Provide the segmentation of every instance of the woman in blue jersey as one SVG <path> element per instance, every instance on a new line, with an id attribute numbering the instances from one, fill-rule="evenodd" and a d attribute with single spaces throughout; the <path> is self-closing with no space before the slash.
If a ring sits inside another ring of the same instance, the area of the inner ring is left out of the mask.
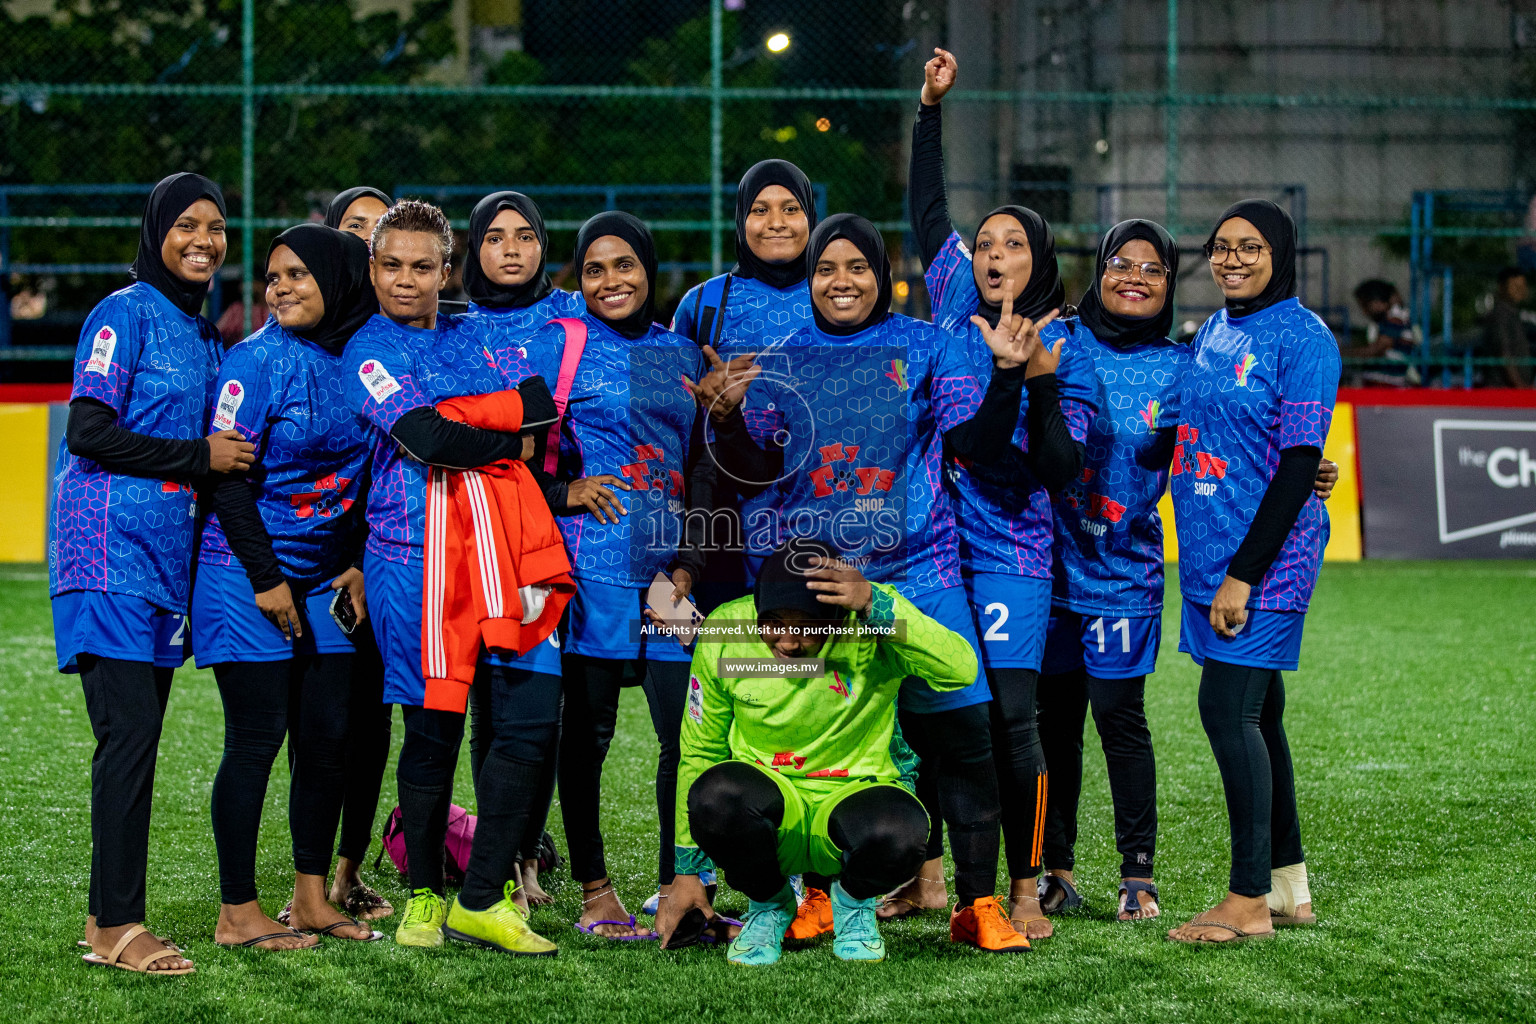
<path id="1" fill-rule="evenodd" d="M 1158 501 L 1166 486 L 1173 447 L 1173 411 L 1191 359 L 1191 348 L 1169 340 L 1179 259 L 1176 243 L 1161 226 L 1141 219 L 1116 224 L 1100 241 L 1096 258 L 1099 275 L 1078 304 L 1078 319 L 1066 321 L 1068 340 L 1093 396 L 1082 473 L 1054 495 L 1054 546 L 1050 618 L 1039 690 L 1039 730 L 1048 773 L 1048 794 L 1044 833 L 1045 876 L 1040 885 L 1043 909 L 1050 914 L 1080 905 L 1073 875 L 1085 716 L 1090 703 L 1105 752 L 1115 813 L 1115 839 L 1122 858 L 1118 916 L 1124 921 L 1158 916 L 1157 889 L 1152 882 L 1157 822 L 1154 753 L 1144 711 L 1145 678 L 1155 667 L 1161 633 L 1163 546 Z"/>
<path id="2" fill-rule="evenodd" d="M 353 644 L 330 614 L 331 603 L 342 588 L 360 616 L 366 615 L 358 560 L 359 517 L 369 454 L 364 426 L 346 404 L 342 350 L 348 340 L 379 308 L 368 277 L 368 247 L 354 236 L 317 224 L 302 224 L 280 234 L 268 248 L 266 300 L 274 318 L 232 349 L 223 362 L 212 410 L 213 427 L 237 430 L 257 447 L 249 477 L 229 480 L 212 489 L 189 621 L 199 667 L 213 667 L 225 713 L 224 752 L 212 789 L 212 822 L 220 869 L 221 905 L 214 940 L 228 946 L 297 949 L 319 941 L 299 931 L 366 941 L 380 936 L 329 906 L 324 888 L 344 794 Z M 259 827 L 272 764 L 286 736 L 292 749 L 289 818 L 296 878 L 287 929 L 266 915 L 257 901 L 256 864 Z"/>
<path id="3" fill-rule="evenodd" d="M 692 342 L 652 323 L 657 263 L 650 231 L 628 213 L 608 212 L 593 217 L 579 230 L 575 252 L 584 307 L 574 332 L 554 323 L 531 334 L 519 346 L 537 372 L 554 381 L 568 356 L 576 366 L 560 437 L 559 466 L 549 498 L 566 540 L 577 585 L 562 638 L 563 706 L 559 760 L 559 787 L 572 875 L 582 886 L 583 909 L 577 928 L 616 941 L 655 937 L 624 908 L 606 866 L 599 810 L 602 768 L 614 731 L 620 688 L 630 676 L 644 689 L 659 744 L 656 793 L 660 821 L 658 879 L 664 895 L 673 883 L 674 811 L 680 728 L 688 677 L 689 651 L 672 636 L 646 630 L 647 592 L 658 573 L 671 581 L 675 600 L 686 597 L 699 570 L 679 560 L 688 452 L 696 411 L 683 379 L 697 367 L 698 349 Z"/>
<path id="4" fill-rule="evenodd" d="M 1171 486 L 1180 541 L 1180 584 L 1183 600 L 1180 647 L 1202 666 L 1199 712 L 1224 782 L 1233 854 L 1228 894 L 1218 905 L 1168 934 L 1179 942 L 1229 942 L 1272 932 L 1275 923 L 1311 923 L 1292 765 L 1282 721 L 1285 699 L 1282 671 L 1297 669 L 1304 618 L 1329 534 L 1328 516 L 1313 489 L 1333 410 L 1341 367 L 1340 349 L 1326 325 L 1295 298 L 1296 227 L 1288 215 L 1272 202 L 1248 199 L 1226 210 L 1204 247 L 1226 307 L 1208 319 L 1195 338 L 1193 363 L 1180 394 Z M 1284 913 L 1273 919 L 1268 901 L 1277 877 L 1289 891 Z"/>
<path id="5" fill-rule="evenodd" d="M 373 233 L 371 277 L 381 310 L 346 345 L 348 404 L 370 423 L 373 446 L 365 569 L 369 607 L 385 666 L 384 701 L 401 705 L 405 734 L 396 774 L 412 894 L 394 938 L 398 945 L 436 947 L 448 937 L 517 954 L 549 955 L 556 947 L 527 928 L 525 911 L 511 898 L 517 887 L 517 847 L 534 798 L 540 766 L 552 749 L 558 720 L 559 677 L 545 672 L 491 681 L 493 736 L 477 789 L 480 823 L 464 887 L 450 909 L 445 892 L 443 845 L 465 715 L 446 706 L 463 697 L 454 680 L 434 680 L 442 689 L 429 689 L 422 656 L 427 494 L 435 469 L 467 469 L 532 456 L 532 436 L 479 429 L 448 419 L 434 408 L 441 400 L 520 388 L 525 421 L 552 419 L 554 407 L 542 380 L 532 379 L 515 348 L 493 362 L 502 336 L 491 323 L 437 312 L 438 295 L 448 276 L 453 234 L 442 211 L 426 203 L 402 200 L 383 215 Z M 446 582 L 436 575 L 429 596 L 440 600 Z"/>
<path id="6" fill-rule="evenodd" d="M 386 210 L 393 204 L 393 200 L 383 191 L 367 186 L 358 186 L 338 192 L 328 206 L 324 221 L 327 226 L 356 235 L 366 242 L 371 242 L 375 225 Z"/>
<path id="7" fill-rule="evenodd" d="M 969 250 L 950 224 L 943 171 L 940 102 L 956 79 L 956 61 L 944 50 L 927 63 L 922 98 L 914 131 L 908 195 L 936 323 L 957 334 L 980 375 L 1009 390 L 1019 414 L 1006 431 L 1015 439 L 1006 461 L 990 467 L 951 463 L 947 479 L 956 497 L 966 581 L 992 694 L 993 749 L 998 761 L 1004 836 L 1010 875 L 1009 918 L 1032 939 L 1048 938 L 1053 928 L 1040 911 L 1036 879 L 1042 868 L 1042 826 L 1048 781 L 1036 723 L 1036 692 L 1050 605 L 1051 493 L 1078 475 L 1091 405 L 1081 366 L 1069 344 L 1062 356 L 1066 326 L 1050 320 L 1065 299 L 1050 227 L 1037 212 L 1016 205 L 1000 206 L 982 219 Z M 997 323 L 1006 301 L 1016 314 L 1038 324 L 1044 342 L 1028 366 L 995 373 L 980 328 Z M 900 896 L 911 907 L 931 906 L 944 899 L 941 873 L 922 873 Z M 937 858 L 942 840 L 935 834 L 930 852 Z"/>
<path id="8" fill-rule="evenodd" d="M 370 624 L 364 621 L 353 631 L 352 694 L 349 703 L 345 790 L 336 854 L 328 899 L 362 921 L 392 916 L 393 906 L 361 877 L 362 863 L 372 841 L 377 805 L 390 750 L 391 706 L 382 702 L 383 666 Z M 324 224 L 360 238 L 368 246 L 376 223 L 393 201 L 386 193 L 365 185 L 340 191 L 327 207 Z M 287 910 L 276 918 L 286 924 Z"/>
<path id="9" fill-rule="evenodd" d="M 787 335 L 811 322 L 812 314 L 803 250 L 817 221 L 812 183 L 796 165 L 780 159 L 767 159 L 752 165 L 737 184 L 735 222 L 737 262 L 731 271 L 701 283 L 685 294 L 674 315 L 672 329 L 728 359 Z M 691 523 L 705 549 L 700 586 L 694 595 L 703 612 L 745 593 L 760 561 L 773 550 L 766 543 L 765 531 L 750 527 L 771 514 L 765 493 L 743 499 L 732 482 L 709 458 L 699 458 L 690 480 L 690 498 L 696 508 L 709 511 L 703 522 Z"/>
<path id="10" fill-rule="evenodd" d="M 713 355 L 714 371 L 697 386 L 699 401 L 711 413 L 721 465 L 740 479 L 775 490 L 776 542 L 789 535 L 816 536 L 842 549 L 870 579 L 892 583 L 927 613 L 979 646 L 963 583 L 955 512 L 943 485 L 944 448 L 963 458 L 985 460 L 1000 449 L 982 440 L 1011 432 L 1019 412 L 1019 389 L 1005 386 L 1013 374 L 999 373 L 984 395 L 968 352 L 935 326 L 890 313 L 890 268 L 879 233 L 863 218 L 840 213 L 819 224 L 807 249 L 815 322 L 753 357 L 738 357 L 730 367 Z M 998 783 L 988 725 L 990 692 L 980 676 L 972 685 L 939 698 L 910 686 L 899 701 L 901 732 L 924 761 L 918 794 L 930 793 L 930 816 L 949 824 L 959 903 L 951 922 L 951 938 L 995 953 L 1029 948 L 1027 942 L 1008 922 L 993 894 L 998 852 Z M 1036 325 L 1014 315 L 1006 298 L 997 326 L 984 322 L 973 329 L 1000 368 L 1020 371 L 1041 342 Z M 941 872 L 942 859 L 925 865 L 925 871 Z"/>
<path id="11" fill-rule="evenodd" d="M 253 448 L 232 429 L 206 434 L 207 410 L 222 351 L 217 332 L 199 313 L 227 249 L 224 200 L 216 183 L 185 171 L 159 181 L 147 202 L 131 284 L 101 301 L 86 320 L 77 352 L 66 435 L 55 475 L 49 534 L 50 589 L 59 669 L 79 673 L 96 745 L 91 770 L 91 870 L 86 938 L 93 950 L 85 961 L 158 974 L 187 974 L 194 968 L 175 946 L 143 928 L 152 790 L 161 725 L 175 668 L 184 662 L 185 621 L 194 554 L 194 482 L 210 474 L 242 473 L 251 466 Z"/>

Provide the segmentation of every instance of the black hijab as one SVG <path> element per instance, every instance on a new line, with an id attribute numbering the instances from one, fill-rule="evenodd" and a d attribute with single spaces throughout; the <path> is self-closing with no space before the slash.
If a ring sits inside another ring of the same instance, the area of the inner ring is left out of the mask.
<path id="1" fill-rule="evenodd" d="M 791 538 L 769 555 L 759 571 L 754 586 L 754 608 L 759 617 L 775 611 L 796 610 L 814 620 L 838 619 L 843 609 L 818 601 L 816 592 L 808 589 L 809 573 L 820 566 L 820 558 L 831 562 L 836 556 L 832 549 L 822 542 L 807 538 Z"/>
<path id="2" fill-rule="evenodd" d="M 606 236 L 615 236 L 626 242 L 640 260 L 646 275 L 648 286 L 648 295 L 642 307 L 621 321 L 608 320 L 589 305 L 588 312 L 626 338 L 637 340 L 649 332 L 653 318 L 656 293 L 657 261 L 653 238 L 648 228 L 636 216 L 620 211 L 605 211 L 594 216 L 583 224 L 576 239 L 575 254 L 578 273 L 582 271 L 589 247 L 597 240 Z"/>
<path id="3" fill-rule="evenodd" d="M 315 223 L 303 223 L 285 230 L 272 241 L 267 254 L 268 264 L 277 246 L 288 246 L 304 264 L 314 279 L 324 302 L 324 313 L 317 325 L 293 332 L 333 353 L 340 351 L 351 337 L 379 308 L 369 274 L 369 246 L 355 235 Z"/>
<path id="4" fill-rule="evenodd" d="M 179 172 L 162 179 L 152 190 L 146 205 L 136 257 L 130 268 L 130 276 L 133 280 L 151 285 L 188 316 L 197 316 L 207 296 L 210 282 L 189 282 L 174 274 L 162 259 L 162 248 L 166 237 L 182 213 L 199 200 L 208 199 L 215 203 L 221 215 L 227 216 L 225 202 L 219 186 L 208 178 L 189 172 Z"/>
<path id="5" fill-rule="evenodd" d="M 1029 281 L 1014 300 L 1013 313 L 1035 321 L 1052 310 L 1062 308 L 1065 294 L 1054 246 L 1054 234 L 1046 220 L 1033 210 L 1017 205 L 1003 205 L 988 213 L 977 226 L 977 235 L 988 220 L 997 215 L 1008 215 L 1017 220 L 1025 232 L 1031 249 L 1032 267 Z M 996 327 L 1001 317 L 1001 306 L 988 303 L 978 295 L 978 312 L 991 326 Z M 976 252 L 976 238 L 973 234 L 971 249 Z"/>
<path id="6" fill-rule="evenodd" d="M 849 336 L 860 332 L 889 315 L 892 298 L 892 275 L 882 236 L 870 221 L 856 214 L 838 213 L 821 222 L 811 234 L 806 250 L 805 271 L 812 276 L 819 258 L 834 240 L 843 239 L 850 241 L 870 262 L 876 274 L 879 286 L 876 302 L 868 317 L 856 325 L 840 326 L 826 319 L 813 301 L 812 306 L 815 323 L 823 333 L 835 336 Z"/>
<path id="7" fill-rule="evenodd" d="M 806 279 L 806 264 L 801 258 L 782 263 L 771 263 L 760 258 L 751 249 L 746 237 L 745 226 L 750 209 L 760 193 L 767 187 L 778 185 L 790 191 L 800 203 L 812 231 L 816 226 L 815 198 L 810 180 L 795 164 L 780 159 L 769 159 L 758 162 L 744 173 L 738 184 L 736 195 L 736 241 L 737 263 L 731 272 L 736 276 L 755 279 L 781 290 L 795 286 Z"/>
<path id="8" fill-rule="evenodd" d="M 525 195 L 514 191 L 502 191 L 488 195 L 476 204 L 470 216 L 468 246 L 462 277 L 464 290 L 471 300 L 481 306 L 494 309 L 521 309 L 536 303 L 554 290 L 546 269 L 547 234 L 540 210 L 535 202 Z M 527 220 L 538 240 L 541 252 L 539 263 L 533 276 L 521 285 L 505 288 L 492 282 L 483 270 L 480 260 L 480 250 L 486 234 L 499 212 L 510 209 L 517 211 Z"/>
<path id="9" fill-rule="evenodd" d="M 1147 220 L 1133 219 L 1117 223 L 1100 241 L 1097 252 L 1096 274 L 1087 288 L 1079 305 L 1078 312 L 1082 322 L 1099 340 L 1112 345 L 1130 346 L 1169 336 L 1174 318 L 1174 295 L 1177 279 L 1179 254 L 1176 242 L 1162 226 Z M 1102 302 L 1101 286 L 1107 263 L 1127 242 L 1140 239 L 1149 242 L 1158 253 L 1158 258 L 1168 269 L 1164 304 L 1158 313 L 1149 317 L 1131 317 L 1109 312 Z"/>
<path id="10" fill-rule="evenodd" d="M 328 207 L 324 222 L 327 227 L 339 229 L 347 211 L 351 204 L 361 197 L 368 196 L 380 200 L 387 207 L 394 205 L 394 201 L 385 193 L 369 186 L 359 186 L 339 192 L 333 199 Z"/>
<path id="11" fill-rule="evenodd" d="M 1277 303 L 1296 296 L 1295 270 L 1297 233 L 1295 223 L 1286 212 L 1273 202 L 1261 199 L 1249 199 L 1233 204 L 1219 218 L 1206 243 L 1207 252 L 1214 242 L 1222 224 L 1235 217 L 1246 219 L 1255 226 L 1272 249 L 1272 276 L 1262 292 L 1252 299 L 1241 301 L 1225 300 L 1229 317 L 1246 317 Z"/>

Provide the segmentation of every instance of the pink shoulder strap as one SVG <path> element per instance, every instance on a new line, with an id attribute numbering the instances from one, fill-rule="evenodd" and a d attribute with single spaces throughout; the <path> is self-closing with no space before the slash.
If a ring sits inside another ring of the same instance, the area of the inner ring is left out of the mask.
<path id="1" fill-rule="evenodd" d="M 544 469 L 552 476 L 558 467 L 560 430 L 577 370 L 587 339 L 587 325 L 579 318 L 558 318 L 551 321 L 562 326 L 565 333 L 565 339 L 558 376 L 553 395 L 556 408 L 556 422 L 551 425 L 547 441 Z"/>

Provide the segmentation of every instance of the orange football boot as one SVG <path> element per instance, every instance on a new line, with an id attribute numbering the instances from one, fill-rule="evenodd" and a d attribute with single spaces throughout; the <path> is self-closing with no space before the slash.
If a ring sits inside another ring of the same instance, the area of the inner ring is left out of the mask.
<path id="1" fill-rule="evenodd" d="M 828 893 L 818 888 L 807 886 L 805 890 L 805 898 L 800 904 L 795 917 L 784 937 L 793 940 L 809 940 L 833 930 L 833 909 Z"/>
<path id="2" fill-rule="evenodd" d="M 1031 949 L 1029 939 L 1012 925 L 996 897 L 979 898 L 972 906 L 957 909 L 951 916 L 951 942 L 969 944 L 985 952 L 998 953 L 1019 953 Z"/>

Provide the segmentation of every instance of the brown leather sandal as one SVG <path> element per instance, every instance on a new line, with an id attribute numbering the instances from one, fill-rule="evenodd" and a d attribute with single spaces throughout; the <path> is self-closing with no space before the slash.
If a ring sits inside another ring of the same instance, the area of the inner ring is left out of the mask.
<path id="1" fill-rule="evenodd" d="M 142 925 L 133 925 L 119 940 L 109 955 L 103 957 L 93 952 L 81 957 L 87 965 L 114 967 L 132 972 L 154 975 L 181 976 L 195 973 L 195 966 L 182 968 L 155 970 L 148 970 L 148 965 L 166 958 L 184 959 L 182 952 L 172 948 L 165 948 L 150 954 L 131 964 L 121 959 L 124 951 L 140 934 L 153 934 Z"/>

